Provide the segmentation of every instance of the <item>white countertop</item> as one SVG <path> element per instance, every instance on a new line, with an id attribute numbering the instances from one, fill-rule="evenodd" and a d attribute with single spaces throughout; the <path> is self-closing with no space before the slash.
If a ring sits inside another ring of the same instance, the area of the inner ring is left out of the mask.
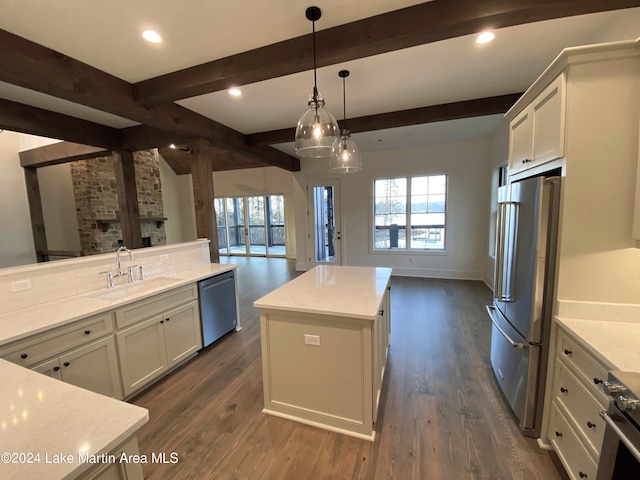
<path id="1" fill-rule="evenodd" d="M 640 322 L 587 320 L 555 317 L 558 323 L 583 342 L 588 349 L 605 364 L 609 365 L 611 369 L 625 371 L 640 372 Z"/>
<path id="2" fill-rule="evenodd" d="M 175 282 L 159 284 L 158 287 L 128 296 L 124 299 L 110 300 L 91 297 L 97 293 L 106 293 L 127 287 L 127 285 L 119 285 L 112 289 L 105 289 L 65 298 L 34 307 L 0 315 L 0 346 L 32 335 L 104 312 L 141 299 L 148 296 L 160 293 L 238 268 L 237 264 L 206 264 L 199 267 L 181 271 L 174 274 L 166 274 L 158 275 L 164 278 L 174 278 Z M 153 280 L 153 276 L 144 280 L 140 280 L 131 285 L 142 284 Z"/>
<path id="3" fill-rule="evenodd" d="M 132 435 L 148 421 L 148 411 L 143 408 L 103 396 L 26 369 L 0 359 L 0 376 L 2 380 L 0 399 L 0 454 L 8 453 L 27 454 L 39 454 L 39 462 L 28 463 L 8 463 L 0 460 L 0 479 L 72 479 L 93 465 L 81 462 L 82 458 L 78 457 L 79 452 L 95 455 L 109 452 Z M 61 455 L 72 455 L 72 463 L 46 463 Z"/>
<path id="4" fill-rule="evenodd" d="M 270 309 L 321 314 L 335 316 L 375 320 L 378 315 L 379 308 L 391 275 L 392 268 L 370 267 L 355 267 L 320 265 L 305 273 L 254 302 L 254 306 L 261 309 Z"/>

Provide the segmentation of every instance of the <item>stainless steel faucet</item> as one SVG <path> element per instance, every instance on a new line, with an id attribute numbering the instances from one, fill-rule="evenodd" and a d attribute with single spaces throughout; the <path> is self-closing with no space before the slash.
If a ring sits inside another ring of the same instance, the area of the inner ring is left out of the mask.
<path id="1" fill-rule="evenodd" d="M 132 253 L 126 246 L 122 245 L 116 250 L 117 262 L 118 276 L 122 276 L 126 274 L 123 272 L 121 264 L 120 256 L 120 252 L 124 251 L 128 253 L 129 255 L 129 259 L 133 261 L 133 255 Z"/>

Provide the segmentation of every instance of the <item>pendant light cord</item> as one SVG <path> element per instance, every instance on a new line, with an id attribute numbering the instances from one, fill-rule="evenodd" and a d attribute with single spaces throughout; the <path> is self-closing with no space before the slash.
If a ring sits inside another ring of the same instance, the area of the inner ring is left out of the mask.
<path id="1" fill-rule="evenodd" d="M 343 121 L 344 127 L 346 130 L 346 77 L 343 77 Z"/>
<path id="2" fill-rule="evenodd" d="M 313 51 L 314 73 L 314 89 L 313 93 L 314 97 L 314 100 L 316 104 L 316 110 L 317 108 L 318 93 L 317 88 L 317 75 L 316 71 L 317 67 L 316 46 L 315 25 L 315 21 L 312 21 L 312 27 L 313 47 Z"/>

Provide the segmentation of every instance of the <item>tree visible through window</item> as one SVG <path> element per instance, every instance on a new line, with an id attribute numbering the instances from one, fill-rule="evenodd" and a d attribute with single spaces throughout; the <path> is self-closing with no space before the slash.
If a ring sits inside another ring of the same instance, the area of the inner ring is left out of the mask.
<path id="1" fill-rule="evenodd" d="M 374 180 L 374 236 L 373 245 L 375 249 L 443 250 L 445 246 L 446 206 L 447 175 L 432 175 L 416 177 Z"/>

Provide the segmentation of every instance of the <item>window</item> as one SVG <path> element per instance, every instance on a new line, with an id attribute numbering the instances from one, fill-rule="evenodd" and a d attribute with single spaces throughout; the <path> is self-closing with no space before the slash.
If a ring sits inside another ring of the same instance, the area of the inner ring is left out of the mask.
<path id="1" fill-rule="evenodd" d="M 379 179 L 374 181 L 374 233 L 373 246 L 374 250 L 393 249 L 432 250 L 445 250 L 446 204 L 447 175 L 432 175 L 389 179 Z"/>

